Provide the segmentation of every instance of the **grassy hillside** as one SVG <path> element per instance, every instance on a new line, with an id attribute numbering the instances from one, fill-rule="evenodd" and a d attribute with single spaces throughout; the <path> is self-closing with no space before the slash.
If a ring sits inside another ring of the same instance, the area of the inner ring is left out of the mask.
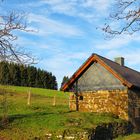
<path id="1" fill-rule="evenodd" d="M 32 139 L 36 137 L 38 137 L 45 136 L 47 133 L 62 134 L 64 131 L 69 129 L 75 131 L 82 131 L 87 130 L 96 126 L 97 124 L 118 121 L 122 121 L 109 114 L 85 113 L 79 112 L 71 112 L 69 109 L 69 93 L 65 93 L 60 91 L 51 90 L 35 88 L 34 88 L 11 86 L 5 87 L 7 86 L 0 86 L 1 92 L 3 88 L 7 90 L 7 101 L 9 119 L 9 123 L 7 127 L 3 129 L 1 126 L 0 134 L 0 138 L 12 139 L 13 140 L 18 140 L 22 139 L 23 140 Z M 3 110 L 2 104 L 3 100 L 3 95 L 0 94 L 0 118 L 2 118 Z M 31 106 L 28 106 L 27 103 L 28 91 L 31 90 Z M 56 97 L 56 106 L 53 106 L 54 96 Z"/>
<path id="2" fill-rule="evenodd" d="M 140 140 L 140 134 L 131 134 L 133 135 L 122 137 L 120 137 L 114 140 Z"/>

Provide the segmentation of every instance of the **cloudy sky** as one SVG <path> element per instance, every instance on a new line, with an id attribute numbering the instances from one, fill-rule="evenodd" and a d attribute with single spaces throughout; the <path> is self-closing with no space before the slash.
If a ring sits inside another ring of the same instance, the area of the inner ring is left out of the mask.
<path id="1" fill-rule="evenodd" d="M 113 0 L 4 0 L 0 5 L 0 9 L 1 13 L 8 13 L 14 10 L 18 12 L 25 12 L 27 16 L 28 28 L 33 29 L 37 32 L 23 33 L 18 33 L 18 39 L 16 42 L 20 47 L 24 47 L 26 49 L 38 58 L 39 62 L 36 66 L 51 72 L 55 75 L 60 87 L 60 84 L 64 75 L 71 76 L 76 70 L 92 53 L 96 53 L 109 58 L 113 60 L 114 57 L 121 56 L 125 57 L 125 63 L 126 65 L 140 71 L 140 37 L 138 33 L 131 36 L 122 35 L 116 38 L 106 40 L 104 35 L 100 28 L 104 25 L 105 21 L 109 14 L 110 10 L 112 7 Z M 111 23 L 116 27 L 115 23 Z"/>

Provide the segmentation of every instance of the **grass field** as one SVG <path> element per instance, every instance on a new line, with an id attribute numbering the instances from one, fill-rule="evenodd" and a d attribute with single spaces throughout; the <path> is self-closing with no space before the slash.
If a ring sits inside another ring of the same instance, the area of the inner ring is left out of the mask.
<path id="1" fill-rule="evenodd" d="M 7 103 L 9 122 L 8 126 L 5 128 L 1 127 L 0 132 L 0 138 L 6 138 L 6 140 L 12 139 L 13 140 L 22 140 L 33 139 L 36 137 L 40 137 L 44 136 L 48 133 L 56 134 L 61 134 L 66 130 L 70 129 L 79 132 L 77 131 L 82 131 L 87 130 L 96 126 L 97 124 L 117 121 L 121 121 L 121 120 L 114 117 L 113 118 L 111 114 L 105 114 L 75 112 L 71 112 L 69 109 L 69 93 L 65 93 L 60 91 L 51 90 L 35 88 L 34 88 L 11 86 L 5 87 L 7 86 L 0 86 L 0 89 L 6 89 L 8 93 L 7 94 Z M 0 116 L 2 119 L 3 113 L 3 108 L 2 104 L 3 100 L 3 95 L 0 94 Z M 29 89 L 31 92 L 31 105 L 29 106 L 27 105 L 27 101 L 28 93 Z M 56 106 L 53 106 L 54 96 L 56 97 Z"/>
<path id="2" fill-rule="evenodd" d="M 120 137 L 114 140 L 140 140 L 140 134 L 131 134 L 133 135 L 122 137 Z"/>

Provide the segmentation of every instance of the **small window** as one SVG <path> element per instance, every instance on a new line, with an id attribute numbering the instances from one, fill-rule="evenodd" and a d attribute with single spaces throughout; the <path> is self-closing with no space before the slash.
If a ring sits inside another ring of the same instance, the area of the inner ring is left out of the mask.
<path id="1" fill-rule="evenodd" d="M 135 118 L 139 118 L 140 116 L 140 108 L 135 108 Z"/>
<path id="2" fill-rule="evenodd" d="M 80 95 L 79 100 L 83 100 L 83 96 Z"/>

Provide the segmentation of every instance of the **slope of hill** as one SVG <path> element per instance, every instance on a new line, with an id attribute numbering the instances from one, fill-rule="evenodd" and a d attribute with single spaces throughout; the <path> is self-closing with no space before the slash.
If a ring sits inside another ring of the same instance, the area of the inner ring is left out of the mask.
<path id="1" fill-rule="evenodd" d="M 69 93 L 65 93 L 60 91 L 51 90 L 36 88 L 23 87 L 11 86 L 0 86 L 1 91 L 6 88 L 7 93 L 6 95 L 7 99 L 7 103 L 8 117 L 9 123 L 4 129 L 1 124 L 0 129 L 0 137 L 3 137 L 7 139 L 12 139 L 17 140 L 21 139 L 25 140 L 30 139 L 34 139 L 40 137 L 46 137 L 46 135 L 50 135 L 55 134 L 53 135 L 63 136 L 63 134 L 67 131 L 65 130 L 72 131 L 75 133 L 88 131 L 93 128 L 97 125 L 102 123 L 117 122 L 121 122 L 121 120 L 117 118 L 110 114 L 85 113 L 83 112 L 71 112 L 69 109 Z M 3 114 L 3 96 L 4 95 L 0 94 L 0 118 L 2 118 Z M 29 106 L 27 105 L 27 101 L 28 95 L 29 89 L 31 93 L 31 105 Z M 56 104 L 54 107 L 53 105 L 55 100 Z"/>
<path id="2" fill-rule="evenodd" d="M 114 140 L 140 140 L 140 134 L 134 134 L 127 136 L 123 137 L 119 137 Z"/>

